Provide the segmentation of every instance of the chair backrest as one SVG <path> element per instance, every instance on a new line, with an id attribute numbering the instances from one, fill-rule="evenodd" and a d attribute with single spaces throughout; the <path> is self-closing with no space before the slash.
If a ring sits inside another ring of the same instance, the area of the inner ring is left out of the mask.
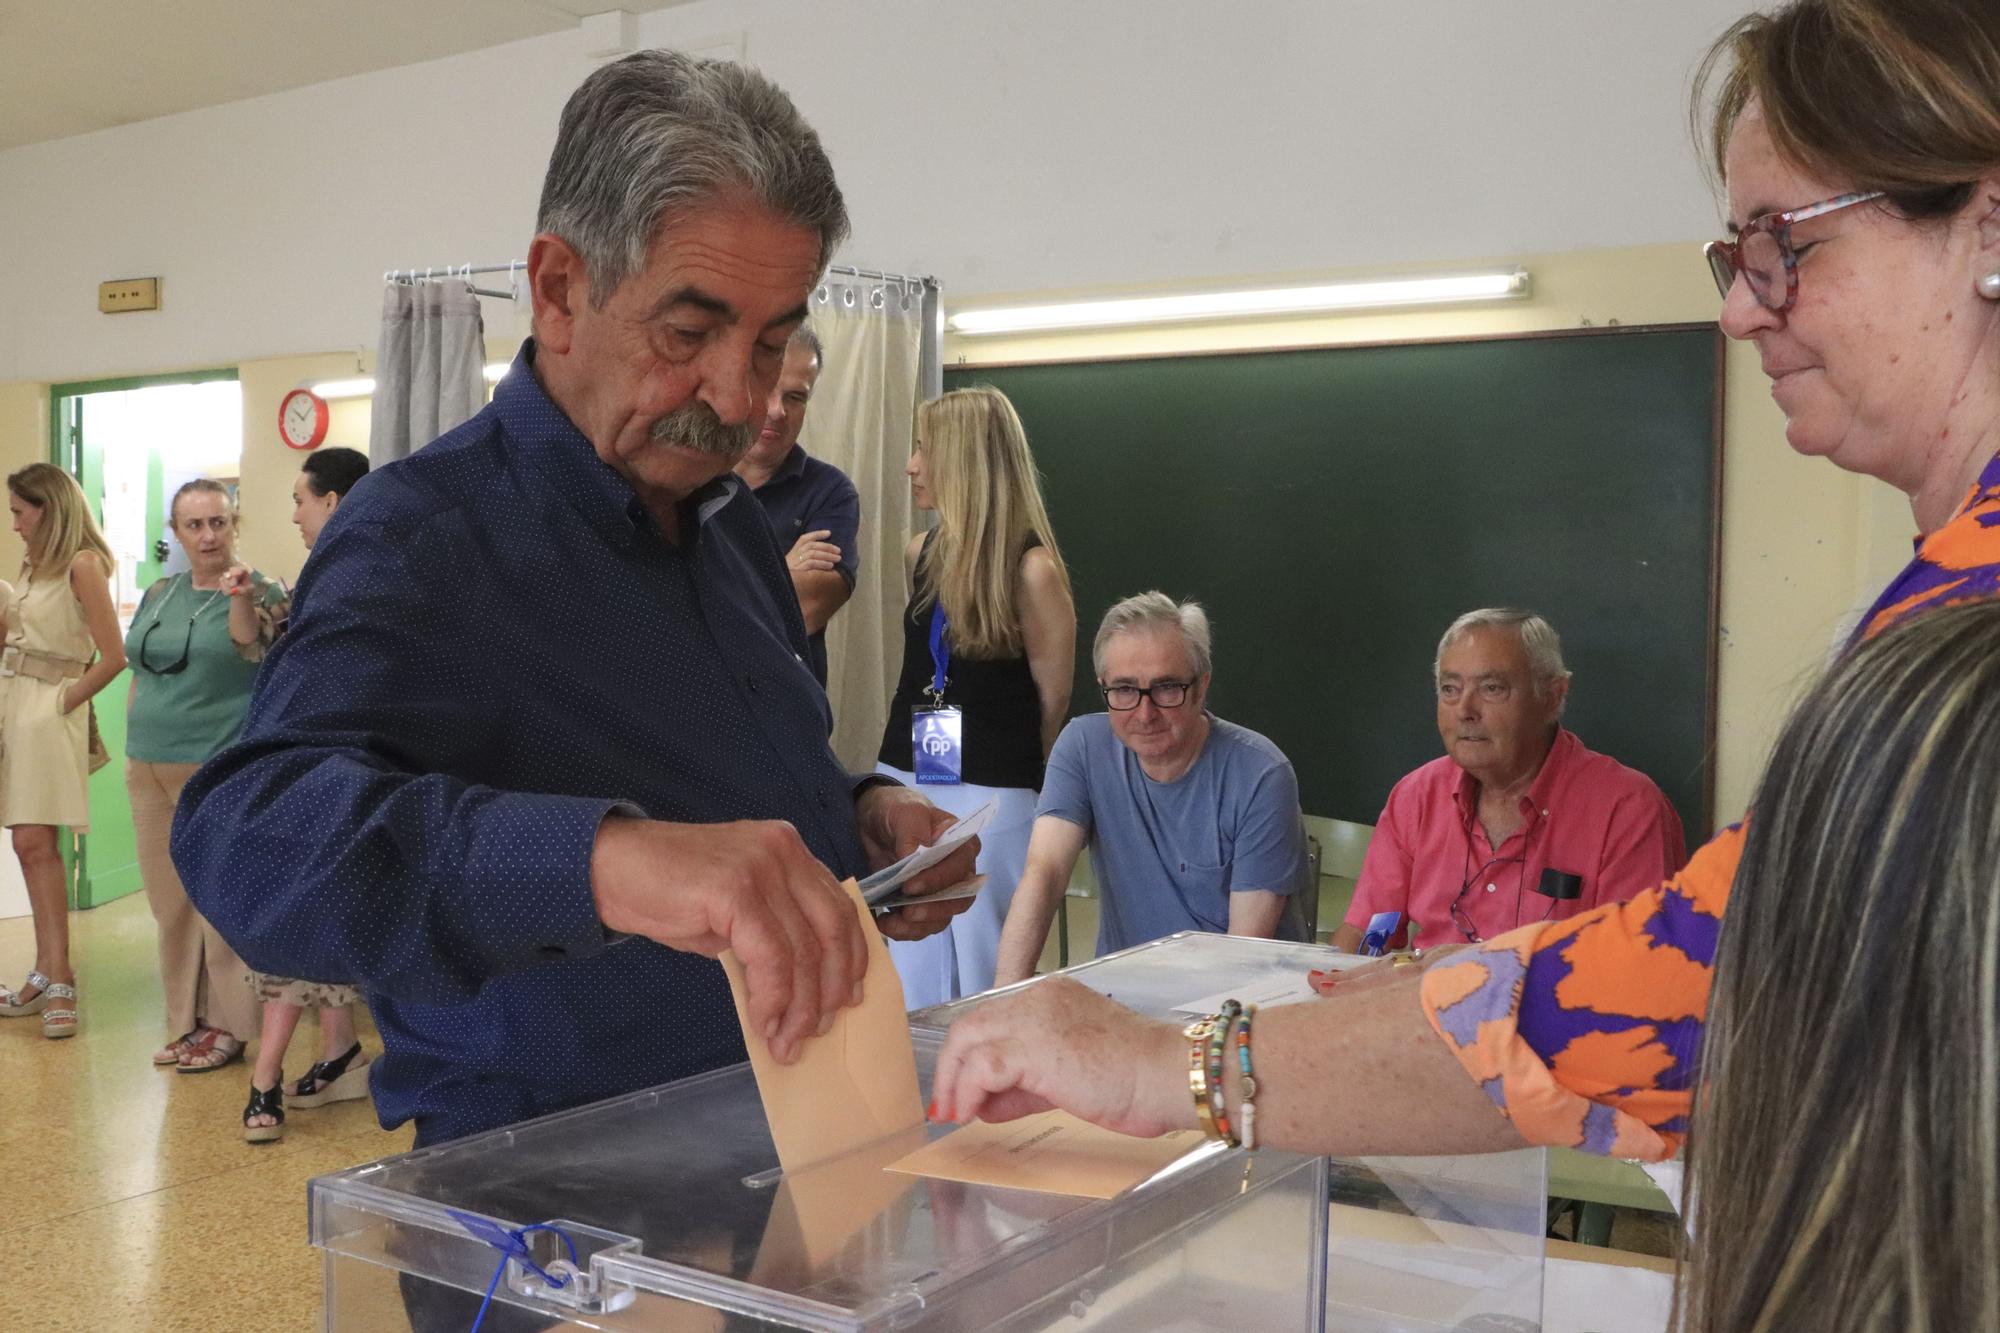
<path id="1" fill-rule="evenodd" d="M 1323 822 L 1326 840 L 1322 874 L 1348 879 L 1358 878 L 1375 826 L 1334 819 Z"/>
<path id="2" fill-rule="evenodd" d="M 1299 906 L 1301 910 L 1307 942 L 1317 942 L 1322 851 L 1318 837 L 1308 833 L 1306 839 L 1308 867 L 1309 873 Z"/>

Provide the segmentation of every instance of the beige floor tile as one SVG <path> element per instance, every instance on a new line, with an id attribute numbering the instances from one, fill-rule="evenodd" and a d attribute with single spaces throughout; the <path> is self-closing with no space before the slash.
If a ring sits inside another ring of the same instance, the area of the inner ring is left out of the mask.
<path id="1" fill-rule="evenodd" d="M 308 1178 L 405 1150 L 410 1131 L 381 1132 L 367 1100 L 289 1113 L 283 1141 L 259 1147 L 242 1142 L 240 1117 L 250 1074 L 243 1062 L 199 1076 L 152 1068 L 149 1055 L 165 1039 L 151 917 L 136 895 L 71 918 L 85 1030 L 68 1041 L 44 1041 L 34 1018 L 0 1019 L 0 1241 L 14 1276 L 0 1284 L 0 1329 L 303 1330 L 319 1326 L 320 1259 L 307 1240 L 306 1185 Z M 0 981 L 18 986 L 32 956 L 30 922 L 0 920 Z M 318 1034 L 308 1019 L 287 1050 L 286 1071 L 296 1078 L 318 1055 Z M 371 1028 L 364 1027 L 364 1047 L 380 1049 Z"/>

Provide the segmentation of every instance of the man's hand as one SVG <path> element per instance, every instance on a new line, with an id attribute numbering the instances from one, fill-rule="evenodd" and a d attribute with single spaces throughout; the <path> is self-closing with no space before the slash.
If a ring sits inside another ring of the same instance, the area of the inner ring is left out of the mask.
<path id="1" fill-rule="evenodd" d="M 824 529 L 803 533 L 786 557 L 788 568 L 794 572 L 832 571 L 837 567 L 842 553 L 839 547 L 827 540 L 832 531 Z"/>
<path id="2" fill-rule="evenodd" d="M 869 788 L 855 802 L 858 826 L 872 870 L 885 867 L 934 841 L 957 820 L 913 790 L 899 785 L 880 784 Z M 942 930 L 951 918 L 968 909 L 976 899 L 966 898 L 941 903 L 909 906 L 876 917 L 877 927 L 885 937 L 902 940 L 921 939 Z M 980 843 L 976 837 L 942 861 L 903 885 L 904 894 L 915 896 L 959 884 L 973 875 Z"/>
<path id="3" fill-rule="evenodd" d="M 825 866 L 813 857 L 790 824 L 771 820 L 705 825 L 677 824 L 613 816 L 601 823 L 590 861 L 592 886 L 598 917 L 608 929 L 649 938 L 669 947 L 713 957 L 732 949 L 745 969 L 750 1024 L 766 1038 L 775 1057 L 783 1064 L 795 1059 L 805 1038 L 827 1031 L 836 1008 L 859 1001 L 868 952 L 853 902 Z"/>

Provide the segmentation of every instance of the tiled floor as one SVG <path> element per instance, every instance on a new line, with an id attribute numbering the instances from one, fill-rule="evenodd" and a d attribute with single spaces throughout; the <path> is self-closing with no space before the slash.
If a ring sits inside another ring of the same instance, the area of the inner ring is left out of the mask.
<path id="1" fill-rule="evenodd" d="M 153 923 L 142 898 L 136 895 L 72 917 L 84 1029 L 70 1041 L 45 1041 L 36 1018 L 0 1019 L 0 1246 L 8 1274 L 0 1283 L 0 1329 L 57 1333 L 64 1330 L 307 1330 L 319 1326 L 320 1265 L 305 1231 L 307 1178 L 405 1150 L 410 1131 L 381 1132 L 366 1100 L 289 1113 L 282 1142 L 254 1147 L 242 1142 L 240 1114 L 249 1082 L 245 1063 L 193 1077 L 151 1067 L 149 1055 L 164 1039 Z M 18 986 L 33 958 L 30 922 L 23 918 L 0 921 L 0 980 Z M 309 1020 L 299 1027 L 285 1065 L 294 1078 L 318 1056 L 318 1034 Z M 371 1030 L 363 1045 L 378 1049 Z"/>

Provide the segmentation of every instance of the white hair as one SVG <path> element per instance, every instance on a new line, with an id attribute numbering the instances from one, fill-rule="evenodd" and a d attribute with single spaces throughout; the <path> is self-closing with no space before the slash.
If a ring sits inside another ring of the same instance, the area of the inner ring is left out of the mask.
<path id="1" fill-rule="evenodd" d="M 1515 633 L 1527 656 L 1536 697 L 1542 697 L 1548 684 L 1569 679 L 1571 674 L 1564 664 L 1559 636 L 1548 621 L 1531 611 L 1504 608 L 1483 608 L 1460 615 L 1446 631 L 1439 642 L 1433 668 L 1434 684 L 1442 678 L 1442 656 L 1456 642 L 1470 632 L 1483 629 L 1505 629 Z"/>
<path id="2" fill-rule="evenodd" d="M 1113 605 L 1106 613 L 1096 634 L 1093 645 L 1093 669 L 1101 679 L 1104 672 L 1104 656 L 1108 642 L 1117 634 L 1146 631 L 1171 631 L 1179 635 L 1185 647 L 1193 675 L 1197 678 L 1207 676 L 1212 670 L 1211 627 L 1206 613 L 1197 601 L 1178 602 L 1160 591 L 1154 590 L 1129 597 Z"/>

